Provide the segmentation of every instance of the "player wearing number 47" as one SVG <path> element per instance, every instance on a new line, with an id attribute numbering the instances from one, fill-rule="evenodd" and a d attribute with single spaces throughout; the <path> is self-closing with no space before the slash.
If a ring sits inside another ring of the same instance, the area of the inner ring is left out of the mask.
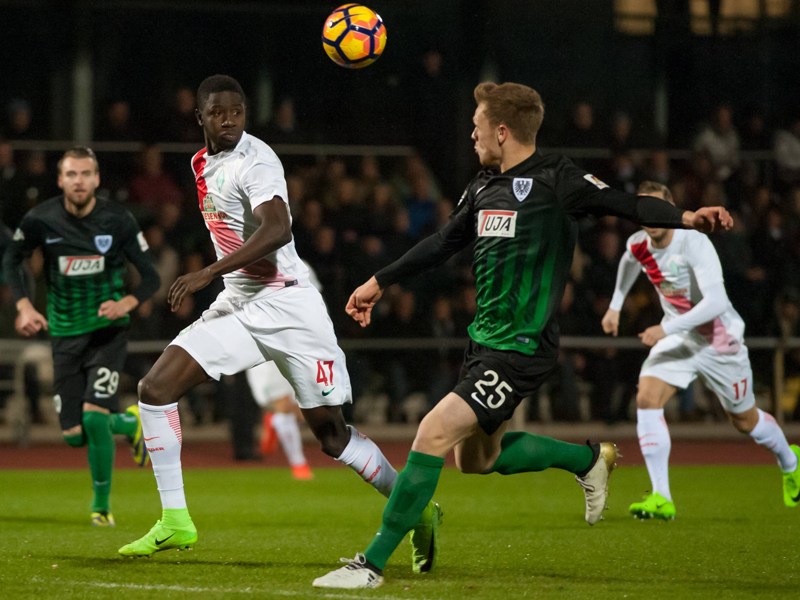
<path id="1" fill-rule="evenodd" d="M 696 212 L 681 211 L 660 199 L 616 192 L 562 156 L 537 152 L 536 139 L 545 109 L 537 91 L 516 83 L 481 83 L 475 88 L 472 142 L 483 168 L 468 186 L 447 224 L 352 292 L 346 311 L 363 326 L 369 325 L 373 308 L 387 286 L 441 263 L 473 243 L 473 267 L 477 291 L 477 312 L 468 330 L 470 340 L 458 384 L 422 419 L 405 469 L 400 474 L 385 509 L 380 530 L 366 550 L 347 565 L 313 581 L 314 586 L 351 589 L 375 587 L 383 582 L 382 570 L 393 551 L 429 501 L 437 485 L 445 456 L 453 449 L 457 466 L 462 472 L 480 474 L 513 474 L 555 467 L 574 473 L 585 492 L 585 518 L 591 525 L 599 520 L 605 507 L 608 477 L 617 456 L 616 447 L 610 443 L 575 445 L 524 432 L 506 432 L 509 420 L 522 399 L 536 391 L 557 365 L 558 327 L 555 317 L 567 279 L 577 232 L 577 220 L 586 215 L 616 215 L 654 226 L 711 229 L 718 225 L 729 228 L 733 221 L 723 207 L 708 207 Z"/>
<path id="2" fill-rule="evenodd" d="M 110 494 L 115 448 L 113 434 L 125 434 L 131 444 L 135 462 L 141 467 L 147 462 L 137 405 L 119 414 L 118 378 L 125 362 L 129 313 L 156 291 L 161 283 L 147 251 L 147 244 L 133 216 L 118 203 L 97 198 L 94 193 L 100 182 L 98 161 L 90 148 L 75 147 L 65 152 L 58 164 L 58 184 L 64 195 L 50 199 L 31 209 L 23 218 L 3 259 L 4 273 L 15 297 L 18 313 L 15 324 L 19 335 L 30 337 L 43 330 L 49 331 L 52 346 L 55 400 L 64 439 L 72 447 L 86 446 L 94 493 L 91 509 L 91 523 L 99 527 L 115 525 L 110 505 Z M 47 318 L 34 308 L 20 272 L 21 263 L 37 248 L 42 249 L 47 290 Z M 126 259 L 135 266 L 141 276 L 141 284 L 129 294 L 125 289 Z"/>
<path id="3" fill-rule="evenodd" d="M 620 312 L 627 294 L 640 272 L 644 272 L 657 291 L 664 314 L 663 321 L 638 334 L 643 343 L 652 348 L 641 369 L 637 397 L 637 433 L 651 482 L 651 492 L 642 501 L 631 504 L 628 511 L 638 518 L 675 519 L 676 511 L 669 486 L 668 469 L 671 440 L 664 414 L 664 406 L 679 388 L 686 388 L 697 376 L 716 395 L 736 428 L 773 453 L 783 474 L 783 499 L 787 507 L 800 505 L 800 447 L 788 443 L 783 431 L 772 416 L 756 407 L 752 371 L 747 348 L 744 343 L 745 324 L 728 299 L 717 254 L 709 238 L 696 232 L 646 227 L 628 238 L 625 253 L 620 261 L 614 293 L 609 307 L 602 320 L 603 331 L 614 336 L 618 334 Z M 666 186 L 653 182 L 642 182 L 639 193 L 657 196 L 672 203 L 671 193 Z"/>
<path id="4" fill-rule="evenodd" d="M 199 319 L 173 340 L 138 386 L 143 429 L 162 502 L 162 517 L 146 535 L 118 549 L 123 556 L 148 556 L 160 550 L 190 548 L 198 539 L 197 530 L 186 506 L 180 459 L 182 436 L 177 401 L 192 387 L 211 378 L 235 374 L 271 360 L 291 383 L 307 424 L 321 444 L 322 451 L 352 468 L 361 478 L 388 497 L 397 473 L 374 442 L 346 424 L 340 407 L 353 399 L 344 355 L 338 344 L 322 295 L 309 281 L 309 271 L 297 254 L 292 236 L 288 194 L 282 164 L 270 146 L 245 132 L 246 98 L 237 80 L 221 74 L 204 79 L 197 91 L 197 120 L 204 133 L 206 144 L 192 159 L 200 208 L 216 251 L 217 260 L 204 269 L 181 276 L 172 284 L 167 297 L 173 311 L 178 309 L 185 297 L 207 286 L 215 277 L 223 276 L 225 288 Z M 422 561 L 428 556 L 431 535 L 417 537 Z M 430 532 L 429 519 L 421 518 L 420 532 Z"/>

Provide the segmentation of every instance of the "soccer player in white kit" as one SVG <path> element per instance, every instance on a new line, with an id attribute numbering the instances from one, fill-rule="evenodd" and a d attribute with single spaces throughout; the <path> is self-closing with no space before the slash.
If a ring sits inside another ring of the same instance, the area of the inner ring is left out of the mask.
<path id="1" fill-rule="evenodd" d="M 294 391 L 289 381 L 282 375 L 274 362 L 270 361 L 258 365 L 246 371 L 246 377 L 254 399 L 264 411 L 260 448 L 263 454 L 273 453 L 279 441 L 289 463 L 294 478 L 300 480 L 313 480 L 313 472 L 308 464 L 303 450 L 301 434 L 296 413 L 297 407 Z"/>
<path id="2" fill-rule="evenodd" d="M 745 324 L 728 299 L 717 253 L 706 235 L 692 230 L 676 230 L 645 227 L 627 240 L 625 252 L 619 264 L 615 290 L 608 310 L 601 321 L 604 332 L 616 336 L 623 302 L 640 272 L 644 272 L 657 290 L 664 315 L 660 324 L 649 327 L 638 335 L 643 343 L 652 348 L 641 369 L 637 397 L 637 432 L 641 449 L 651 481 L 651 493 L 629 507 L 630 513 L 639 518 L 675 519 L 676 511 L 669 486 L 668 469 L 671 440 L 664 414 L 664 406 L 677 390 L 685 388 L 697 377 L 716 395 L 736 428 L 773 453 L 783 474 L 783 497 L 787 507 L 800 505 L 800 446 L 789 445 L 783 432 L 772 416 L 756 407 L 753 391 L 753 377 L 744 335 Z M 637 191 L 641 194 L 660 197 L 674 204 L 668 187 L 654 182 L 643 182 Z"/>
<path id="3" fill-rule="evenodd" d="M 186 504 L 180 457 L 183 439 L 177 401 L 191 388 L 209 379 L 234 374 L 271 360 L 292 384 L 306 421 L 326 454 L 344 463 L 388 498 L 397 474 L 375 443 L 345 422 L 340 405 L 353 400 L 344 354 L 338 345 L 322 296 L 309 281 L 308 269 L 298 257 L 293 242 L 287 190 L 281 161 L 268 145 L 244 131 L 246 114 L 245 95 L 239 83 L 229 76 L 217 75 L 205 79 L 198 88 L 196 117 L 204 132 L 206 146 L 192 157 L 200 208 L 215 248 L 217 261 L 200 270 L 181 276 L 170 286 L 168 301 L 175 312 L 186 296 L 206 287 L 215 278 L 222 275 L 225 288 L 197 322 L 178 334 L 138 385 L 142 428 L 162 503 L 162 516 L 145 536 L 118 549 L 122 556 L 148 556 L 160 550 L 190 548 L 199 538 Z M 431 524 L 420 520 L 418 540 L 427 553 L 435 551 Z M 421 549 L 412 547 L 412 556 Z"/>

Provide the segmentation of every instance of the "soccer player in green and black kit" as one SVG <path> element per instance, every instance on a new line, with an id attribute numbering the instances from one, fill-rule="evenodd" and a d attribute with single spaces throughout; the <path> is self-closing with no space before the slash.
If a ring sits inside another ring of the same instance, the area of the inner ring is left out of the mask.
<path id="1" fill-rule="evenodd" d="M 99 166 L 92 149 L 78 146 L 66 151 L 58 165 L 58 184 L 64 193 L 31 209 L 23 218 L 3 258 L 4 274 L 15 296 L 18 313 L 15 325 L 19 335 L 29 337 L 44 329 L 50 332 L 54 365 L 55 400 L 65 441 L 73 447 L 88 446 L 88 457 L 94 493 L 91 509 L 91 524 L 98 526 L 114 526 L 114 519 L 110 509 L 110 493 L 115 447 L 113 434 L 125 434 L 132 445 L 134 460 L 142 467 L 147 461 L 137 404 L 119 414 L 118 384 L 126 353 L 129 313 L 156 291 L 161 281 L 147 252 L 147 244 L 133 216 L 120 204 L 95 197 L 95 191 L 99 184 Z M 47 287 L 47 317 L 38 312 L 30 301 L 19 267 L 37 246 L 43 250 Z M 125 291 L 126 259 L 136 267 L 142 281 L 133 293 Z"/>
<path id="2" fill-rule="evenodd" d="M 458 385 L 429 412 L 420 425 L 404 470 L 400 473 L 385 509 L 381 528 L 369 546 L 347 565 L 315 580 L 313 586 L 350 589 L 381 586 L 385 563 L 433 497 L 446 454 L 454 449 L 457 467 L 463 472 L 512 474 L 556 467 L 575 473 L 586 495 L 586 519 L 591 525 L 599 520 L 605 507 L 608 477 L 618 453 L 612 443 L 577 445 L 523 432 L 506 432 L 508 421 L 522 398 L 537 390 L 557 364 L 558 330 L 555 313 L 562 296 L 575 245 L 578 219 L 587 215 L 616 215 L 650 226 L 712 230 L 718 225 L 730 229 L 733 220 L 723 207 L 705 207 L 696 212 L 680 210 L 662 200 L 615 191 L 562 156 L 544 154 L 536 150 L 536 138 L 545 108 L 537 91 L 516 83 L 481 83 L 473 93 L 477 104 L 472 139 L 483 169 L 466 188 L 448 224 L 437 233 L 425 239 L 353 292 L 345 310 L 364 327 L 370 324 L 372 310 L 385 287 L 438 264 L 474 241 L 473 267 L 477 291 L 477 313 L 468 330 L 470 339 Z"/>

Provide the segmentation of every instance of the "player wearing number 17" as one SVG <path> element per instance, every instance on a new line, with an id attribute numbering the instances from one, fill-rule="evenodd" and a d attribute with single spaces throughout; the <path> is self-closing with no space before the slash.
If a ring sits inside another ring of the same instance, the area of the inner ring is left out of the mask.
<path id="1" fill-rule="evenodd" d="M 43 330 L 49 331 L 53 354 L 55 399 L 64 439 L 68 445 L 75 447 L 87 446 L 94 496 L 91 508 L 91 523 L 97 526 L 114 526 L 114 518 L 110 510 L 110 494 L 115 448 L 113 434 L 125 434 L 131 444 L 135 462 L 142 467 L 147 459 L 136 405 L 119 414 L 118 383 L 125 359 L 129 313 L 157 290 L 160 280 L 147 252 L 147 244 L 134 218 L 121 204 L 96 197 L 95 192 L 100 182 L 99 164 L 91 149 L 79 146 L 66 151 L 58 164 L 58 184 L 63 193 L 32 208 L 23 218 L 4 257 L 3 264 L 5 275 L 15 297 L 18 314 L 15 325 L 19 335 L 30 337 Z M 19 269 L 23 261 L 36 248 L 42 249 L 47 290 L 47 318 L 35 309 Z M 141 283 L 131 293 L 125 290 L 126 260 L 135 266 L 141 277 Z"/>
<path id="2" fill-rule="evenodd" d="M 187 296 L 205 287 L 215 278 L 221 276 L 226 286 L 202 317 L 173 340 L 138 386 L 142 424 L 161 499 L 162 517 L 145 536 L 118 549 L 123 556 L 148 556 L 160 550 L 190 548 L 199 538 L 186 504 L 180 460 L 182 437 L 177 401 L 198 383 L 243 371 L 271 360 L 291 383 L 306 422 L 326 454 L 347 465 L 380 493 L 389 496 L 397 473 L 374 442 L 346 424 L 340 407 L 353 399 L 345 361 L 320 292 L 309 281 L 309 271 L 298 256 L 293 242 L 286 182 L 280 159 L 267 144 L 245 132 L 246 97 L 239 83 L 227 75 L 214 75 L 204 80 L 198 88 L 196 117 L 207 144 L 192 159 L 200 209 L 216 251 L 217 260 L 203 269 L 179 277 L 171 286 L 167 299 L 175 311 Z M 419 527 L 429 526 L 423 517 Z"/>
<path id="3" fill-rule="evenodd" d="M 747 348 L 744 343 L 745 324 L 728 299 L 717 254 L 708 237 L 695 232 L 646 227 L 628 238 L 625 252 L 619 264 L 616 285 L 610 306 L 602 320 L 604 332 L 617 336 L 620 312 L 627 294 L 640 272 L 644 272 L 657 291 L 664 314 L 661 323 L 648 328 L 638 336 L 651 350 L 641 369 L 637 397 L 637 431 L 640 445 L 651 481 L 651 492 L 642 501 L 631 504 L 629 510 L 636 518 L 674 520 L 676 512 L 669 485 L 668 468 L 671 440 L 664 414 L 664 406 L 679 388 L 686 388 L 697 377 L 718 397 L 735 429 L 750 436 L 755 442 L 773 453 L 783 474 L 783 499 L 787 507 L 800 505 L 800 446 L 789 445 L 783 432 L 773 417 L 757 407 L 753 390 L 753 376 Z M 660 197 L 673 202 L 668 187 L 655 182 L 642 182 L 638 192 Z"/>
<path id="4" fill-rule="evenodd" d="M 372 310 L 385 287 L 441 263 L 455 253 L 473 243 L 473 267 L 477 291 L 477 312 L 468 330 L 470 340 L 458 384 L 422 419 L 405 468 L 399 476 L 385 509 L 379 533 L 365 551 L 349 564 L 314 581 L 314 586 L 352 589 L 379 586 L 383 567 L 407 530 L 415 523 L 436 488 L 445 457 L 453 449 L 457 466 L 463 473 L 508 475 L 556 467 L 575 474 L 585 494 L 585 519 L 590 525 L 598 522 L 605 507 L 608 477 L 618 453 L 612 443 L 577 445 L 523 432 L 506 432 L 509 420 L 522 399 L 536 391 L 557 365 L 558 329 L 555 316 L 568 277 L 577 231 L 577 220 L 584 215 L 615 215 L 661 227 L 712 228 L 717 225 L 730 226 L 733 222 L 723 207 L 708 207 L 697 212 L 681 211 L 662 200 L 614 191 L 563 156 L 537 151 L 536 138 L 545 108 L 537 91 L 516 83 L 482 83 L 473 90 L 476 104 L 471 135 L 482 169 L 468 186 L 447 224 L 352 292 L 346 311 L 364 327 L 370 324 Z"/>

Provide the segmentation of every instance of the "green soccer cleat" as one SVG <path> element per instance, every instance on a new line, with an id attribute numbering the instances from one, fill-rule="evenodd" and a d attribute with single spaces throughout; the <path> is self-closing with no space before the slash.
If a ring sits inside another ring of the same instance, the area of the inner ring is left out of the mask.
<path id="1" fill-rule="evenodd" d="M 105 511 L 95 511 L 91 513 L 91 518 L 92 526 L 99 527 L 115 527 L 115 521 L 112 513 Z"/>
<path id="2" fill-rule="evenodd" d="M 632 503 L 629 508 L 629 512 L 637 519 L 653 519 L 674 520 L 676 515 L 676 510 L 674 502 L 657 493 L 648 494 L 641 502 Z"/>
<path id="3" fill-rule="evenodd" d="M 126 408 L 125 412 L 135 417 L 137 421 L 137 428 L 135 434 L 129 438 L 129 441 L 134 462 L 140 467 L 144 467 L 149 462 L 149 455 L 147 451 L 144 439 L 139 406 L 136 403 Z"/>
<path id="4" fill-rule="evenodd" d="M 165 526 L 160 519 L 145 536 L 118 549 L 120 555 L 128 557 L 148 557 L 157 552 L 170 549 L 184 550 L 189 549 L 197 542 L 198 536 L 197 531 L 193 523 L 189 522 L 189 526 L 182 529 L 176 529 Z"/>
<path id="5" fill-rule="evenodd" d="M 410 534 L 410 541 L 412 548 L 412 569 L 415 574 L 429 573 L 438 561 L 439 543 L 439 529 L 443 515 L 440 505 L 434 501 L 430 501 L 422 513 L 421 520 L 412 530 Z"/>
<path id="6" fill-rule="evenodd" d="M 789 446 L 798 459 L 798 464 L 794 471 L 783 474 L 783 492 L 784 502 L 787 507 L 794 507 L 800 504 L 800 446 L 796 445 Z"/>

